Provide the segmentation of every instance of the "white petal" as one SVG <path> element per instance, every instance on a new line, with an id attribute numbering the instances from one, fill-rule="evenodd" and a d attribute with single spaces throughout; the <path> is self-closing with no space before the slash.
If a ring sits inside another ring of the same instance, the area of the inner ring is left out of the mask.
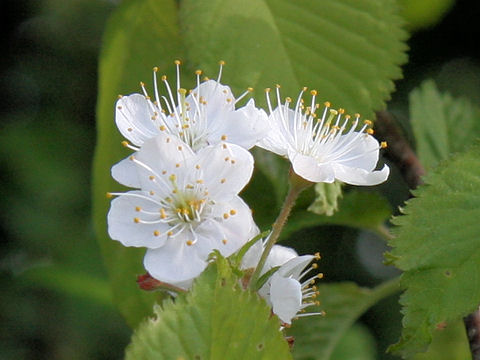
<path id="1" fill-rule="evenodd" d="M 301 309 L 302 299 L 301 284 L 296 280 L 273 275 L 270 288 L 270 300 L 272 304 L 272 310 L 280 319 L 284 323 L 290 324 L 292 319 L 297 313 Z"/>
<path id="2" fill-rule="evenodd" d="M 194 160 L 197 163 L 193 166 L 199 165 L 203 175 L 203 179 L 208 189 L 210 198 L 219 201 L 229 200 L 241 191 L 250 180 L 253 170 L 253 157 L 246 149 L 234 144 L 223 143 L 216 145 L 207 147 L 200 150 Z"/>
<path id="3" fill-rule="evenodd" d="M 246 269 L 255 268 L 257 265 L 259 261 L 263 251 L 264 247 L 263 242 L 262 240 L 259 240 L 252 245 L 244 255 L 241 262 L 241 269 Z"/>
<path id="4" fill-rule="evenodd" d="M 205 221 L 196 228 L 196 234 L 204 239 L 199 239 L 197 243 L 193 245 L 199 247 L 199 253 L 206 257 L 214 249 L 218 249 L 223 256 L 228 256 L 239 250 L 242 246 L 258 233 L 259 231 L 253 220 L 252 214 L 250 209 L 240 197 L 236 196 L 229 202 L 217 204 L 214 209 L 214 220 Z M 201 240 L 205 241 L 205 247 Z"/>
<path id="5" fill-rule="evenodd" d="M 319 163 L 316 159 L 311 156 L 304 155 L 299 153 L 290 152 L 289 157 L 291 161 L 294 172 L 298 175 L 309 181 L 317 183 L 320 182 L 332 183 L 335 179 L 335 173 L 333 168 L 330 163 Z"/>
<path id="6" fill-rule="evenodd" d="M 129 187 L 136 188 L 141 188 L 141 183 L 139 177 L 138 169 L 136 164 L 130 160 L 130 157 L 126 157 L 128 158 L 122 160 L 113 166 L 111 170 L 111 174 L 114 179 L 121 184 Z"/>
<path id="7" fill-rule="evenodd" d="M 283 124 L 280 112 L 283 107 L 277 107 L 273 112 L 273 113 L 268 116 L 267 120 L 269 125 L 269 129 L 267 135 L 256 145 L 267 150 L 275 153 L 281 156 L 287 156 L 290 145 L 291 135 L 288 128 L 285 124 Z M 289 109 L 289 114 L 291 111 Z"/>
<path id="8" fill-rule="evenodd" d="M 209 135 L 209 144 L 214 144 L 220 142 L 225 135 L 227 140 L 230 143 L 236 144 L 244 148 L 249 149 L 259 142 L 266 135 L 268 130 L 267 115 L 264 111 L 255 107 L 254 99 L 251 99 L 245 106 L 229 113 L 222 119 L 217 119 L 220 125 L 214 129 L 216 130 Z"/>
<path id="9" fill-rule="evenodd" d="M 209 120 L 216 119 L 217 122 L 221 116 L 221 114 L 227 111 L 233 111 L 235 100 L 231 90 L 228 86 L 220 84 L 214 80 L 208 80 L 208 81 L 201 83 L 199 87 L 195 88 L 192 92 L 192 94 L 199 94 L 206 102 L 205 108 L 207 117 Z M 189 95 L 186 100 L 193 107 L 194 100 L 190 98 L 193 95 Z"/>
<path id="10" fill-rule="evenodd" d="M 265 265 L 265 272 L 274 267 L 281 266 L 291 259 L 298 257 L 297 253 L 294 249 L 287 247 L 279 245 L 274 245 L 271 250 L 267 258 Z"/>
<path id="11" fill-rule="evenodd" d="M 388 178 L 389 172 L 389 167 L 385 164 L 382 170 L 376 171 L 367 171 L 363 169 L 344 166 L 340 164 L 334 164 L 335 177 L 339 180 L 352 185 L 363 185 L 367 186 L 379 184 L 383 182 Z"/>
<path id="12" fill-rule="evenodd" d="M 108 233 L 112 239 L 120 241 L 124 246 L 143 247 L 155 248 L 163 246 L 166 238 L 165 234 L 170 227 L 166 224 L 159 223 L 155 224 L 149 224 L 137 223 L 133 220 L 137 218 L 145 220 L 155 220 L 158 216 L 153 216 L 137 211 L 137 207 L 143 210 L 149 211 L 154 213 L 158 210 L 158 206 L 147 200 L 148 193 L 140 191 L 131 191 L 112 200 L 110 209 L 107 216 L 108 228 Z M 155 236 L 157 230 L 159 235 Z"/>
<path id="13" fill-rule="evenodd" d="M 351 167 L 360 168 L 368 171 L 372 171 L 376 167 L 379 156 L 379 149 L 380 147 L 378 141 L 373 136 L 366 134 L 362 134 L 358 136 L 358 133 L 354 133 L 347 135 L 343 135 L 337 147 L 341 148 L 342 144 L 347 144 L 357 137 L 349 148 L 349 151 L 334 161 L 346 166 Z"/>
<path id="14" fill-rule="evenodd" d="M 295 279 L 299 280 L 302 272 L 315 257 L 312 255 L 303 255 L 292 258 L 282 265 L 276 273 L 280 276 L 287 277 L 291 277 Z"/>
<path id="15" fill-rule="evenodd" d="M 115 121 L 119 130 L 123 136 L 137 146 L 141 146 L 145 140 L 155 136 L 159 131 L 152 120 L 153 112 L 150 101 L 140 94 L 131 94 L 133 95 L 124 96 L 117 101 L 116 106 Z"/>
<path id="16" fill-rule="evenodd" d="M 195 278 L 204 270 L 207 265 L 206 258 L 200 257 L 195 246 L 189 246 L 186 244 L 187 238 L 180 233 L 177 237 L 168 239 L 163 247 L 156 249 L 148 249 L 144 258 L 144 265 L 146 270 L 156 279 L 165 282 L 173 284 L 186 281 Z"/>

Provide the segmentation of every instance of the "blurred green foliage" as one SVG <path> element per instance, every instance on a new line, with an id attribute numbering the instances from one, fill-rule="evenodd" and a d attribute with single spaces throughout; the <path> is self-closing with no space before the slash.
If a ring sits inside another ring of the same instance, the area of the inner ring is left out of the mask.
<path id="1" fill-rule="evenodd" d="M 0 61 L 1 120 L 0 129 L 1 202 L 0 231 L 3 241 L 0 248 L 0 325 L 0 359 L 117 359 L 122 357 L 131 332 L 112 304 L 111 293 L 90 218 L 91 161 L 95 144 L 95 106 L 97 94 L 97 61 L 106 20 L 119 1 L 95 0 L 54 0 L 24 1 L 7 0 L 2 3 L 2 24 L 5 28 L 1 43 L 6 52 Z M 454 96 L 464 96 L 478 102 L 480 98 L 480 67 L 475 34 L 476 24 L 472 17 L 479 9 L 479 4 L 434 2 L 424 11 L 405 11 L 406 20 L 415 31 L 409 41 L 409 63 L 404 66 L 404 80 L 395 82 L 398 89 L 388 107 L 404 122 L 406 134 L 411 134 L 408 122 L 408 93 L 429 77 L 435 78 L 440 92 L 447 90 Z M 366 286 L 371 286 L 392 275 L 391 270 L 381 265 L 384 243 L 366 230 L 337 226 L 316 226 L 312 223 L 310 228 L 294 232 L 284 243 L 296 247 L 300 253 L 322 250 L 323 259 L 319 264 L 328 281 L 350 280 Z M 366 356 L 362 358 L 395 359 L 393 355 L 385 354 L 386 347 L 398 338 L 400 325 L 396 298 L 392 297 L 380 303 L 361 318 L 361 330 L 354 330 L 343 341 Z M 395 168 L 390 181 L 379 188 L 394 209 L 409 195 Z M 449 359 L 464 352 L 464 342 L 453 344 L 441 339 L 434 341 L 431 352 L 418 359 L 440 359 L 439 353 Z M 245 190 L 245 198 L 265 197 L 273 185 L 267 170 L 256 172 L 255 185 Z M 254 210 L 263 216 L 258 220 L 263 228 L 275 217 L 275 208 L 261 205 Z M 171 62 L 177 54 L 151 55 L 159 61 Z M 136 81 L 146 80 L 132 75 L 132 87 L 124 88 L 123 92 L 136 91 Z M 369 258 L 361 258 L 358 248 L 369 246 Z M 275 191 L 278 207 L 285 187 L 280 186 Z M 463 337 L 461 325 L 452 330 Z M 229 67 L 233 74 L 235 62 L 230 62 Z M 310 203 L 304 199 L 299 202 L 307 207 Z M 349 18 L 341 18 L 337 23 L 348 22 Z M 148 77 L 151 66 L 147 64 L 145 70 Z M 216 57 L 209 66 L 216 67 Z M 254 189 L 262 189 L 259 195 Z"/>

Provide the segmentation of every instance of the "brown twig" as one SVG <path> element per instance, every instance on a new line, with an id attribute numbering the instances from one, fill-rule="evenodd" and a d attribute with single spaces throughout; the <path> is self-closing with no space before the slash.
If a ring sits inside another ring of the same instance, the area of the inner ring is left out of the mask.
<path id="1" fill-rule="evenodd" d="M 384 156 L 397 166 L 410 189 L 414 189 L 423 182 L 421 178 L 425 174 L 425 170 L 415 153 L 403 135 L 393 116 L 388 111 L 378 111 L 376 114 L 377 118 L 375 125 L 375 136 L 381 141 L 386 141 L 388 145 Z"/>

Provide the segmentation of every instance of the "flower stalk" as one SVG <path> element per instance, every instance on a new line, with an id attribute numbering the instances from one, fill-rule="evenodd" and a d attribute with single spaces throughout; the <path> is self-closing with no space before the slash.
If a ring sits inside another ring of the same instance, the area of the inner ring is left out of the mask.
<path id="1" fill-rule="evenodd" d="M 280 213 L 272 226 L 272 230 L 265 245 L 265 247 L 254 273 L 251 278 L 250 283 L 251 288 L 254 288 L 264 266 L 267 258 L 272 248 L 278 240 L 281 233 L 286 223 L 292 209 L 298 197 L 302 191 L 313 185 L 314 184 L 300 177 L 290 168 L 289 177 L 289 190 L 282 206 Z"/>

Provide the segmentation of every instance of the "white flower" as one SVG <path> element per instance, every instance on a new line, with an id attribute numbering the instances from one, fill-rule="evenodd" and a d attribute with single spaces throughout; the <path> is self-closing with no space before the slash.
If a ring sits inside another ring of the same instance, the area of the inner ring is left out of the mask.
<path id="1" fill-rule="evenodd" d="M 259 295 L 264 298 L 271 307 L 273 312 L 277 315 L 284 324 L 291 324 L 292 319 L 302 316 L 319 315 L 324 313 L 308 313 L 300 314 L 309 306 L 319 304 L 313 299 L 318 295 L 314 283 L 316 278 L 321 278 L 322 274 L 315 275 L 305 280 L 301 281 L 311 270 L 318 268 L 315 263 L 305 270 L 312 260 L 320 258 L 319 254 L 298 256 L 294 249 L 274 244 L 262 270 L 262 275 L 272 269 L 278 267 L 278 269 L 265 283 L 258 291 Z M 246 269 L 256 266 L 263 250 L 263 245 L 260 240 L 246 253 L 242 262 L 242 268 Z"/>
<path id="2" fill-rule="evenodd" d="M 237 145 L 224 143 L 206 147 L 195 153 L 183 142 L 174 136 L 162 133 L 151 139 L 145 140 L 142 147 L 129 158 L 121 161 L 112 168 L 112 172 L 121 184 L 140 189 L 121 193 L 109 193 L 119 196 L 112 201 L 108 217 L 108 231 L 111 238 L 120 241 L 124 246 L 144 247 L 148 248 L 144 260 L 144 266 L 151 276 L 161 281 L 184 287 L 188 287 L 192 279 L 199 275 L 207 265 L 206 259 L 213 249 L 218 249 L 222 255 L 228 256 L 236 251 L 259 231 L 253 221 L 251 211 L 237 194 L 249 182 L 253 169 L 253 158 L 249 152 Z"/>
<path id="3" fill-rule="evenodd" d="M 271 129 L 268 134 L 258 145 L 281 156 L 287 157 L 291 161 L 294 172 L 305 179 L 312 182 L 324 182 L 331 183 L 337 180 L 354 185 L 376 185 L 386 180 L 389 174 L 389 168 L 385 165 L 381 171 L 374 171 L 377 164 L 379 155 L 379 149 L 386 146 L 386 142 L 380 144 L 372 135 L 373 131 L 369 126 L 373 123 L 367 120 L 360 125 L 358 113 L 353 120 L 347 115 L 342 119 L 343 109 L 337 110 L 330 109 L 330 105 L 327 101 L 321 116 L 317 117 L 320 106 L 315 102 L 316 90 L 311 91 L 312 98 L 310 104 L 305 104 L 302 98 L 305 88 L 301 92 L 294 108 L 290 108 L 291 99 L 287 97 L 283 105 L 280 98 L 279 85 L 276 90 L 277 100 L 277 107 L 273 109 L 270 100 L 268 88 L 267 91 L 267 101 L 270 112 L 268 119 Z"/>
<path id="4" fill-rule="evenodd" d="M 122 135 L 132 142 L 135 146 L 123 144 L 136 150 L 136 146 L 141 146 L 143 142 L 161 132 L 178 136 L 195 151 L 205 146 L 227 141 L 249 149 L 265 136 L 268 128 L 267 123 L 267 114 L 262 110 L 256 108 L 254 100 L 250 99 L 245 106 L 235 110 L 235 106 L 251 89 L 235 99 L 230 88 L 220 83 L 223 62 L 220 63 L 220 69 L 217 81 L 211 80 L 200 83 L 201 71 L 196 71 L 197 81 L 197 86 L 187 94 L 187 90 L 181 88 L 179 68 L 180 62 L 176 61 L 177 70 L 176 89 L 172 90 L 165 76 L 160 77 L 166 88 L 166 94 L 161 96 L 158 87 L 156 74 L 159 68 L 154 68 L 154 102 L 148 95 L 143 83 L 141 83 L 143 94 L 133 94 L 121 97 L 116 104 L 116 110 L 115 121 Z"/>

